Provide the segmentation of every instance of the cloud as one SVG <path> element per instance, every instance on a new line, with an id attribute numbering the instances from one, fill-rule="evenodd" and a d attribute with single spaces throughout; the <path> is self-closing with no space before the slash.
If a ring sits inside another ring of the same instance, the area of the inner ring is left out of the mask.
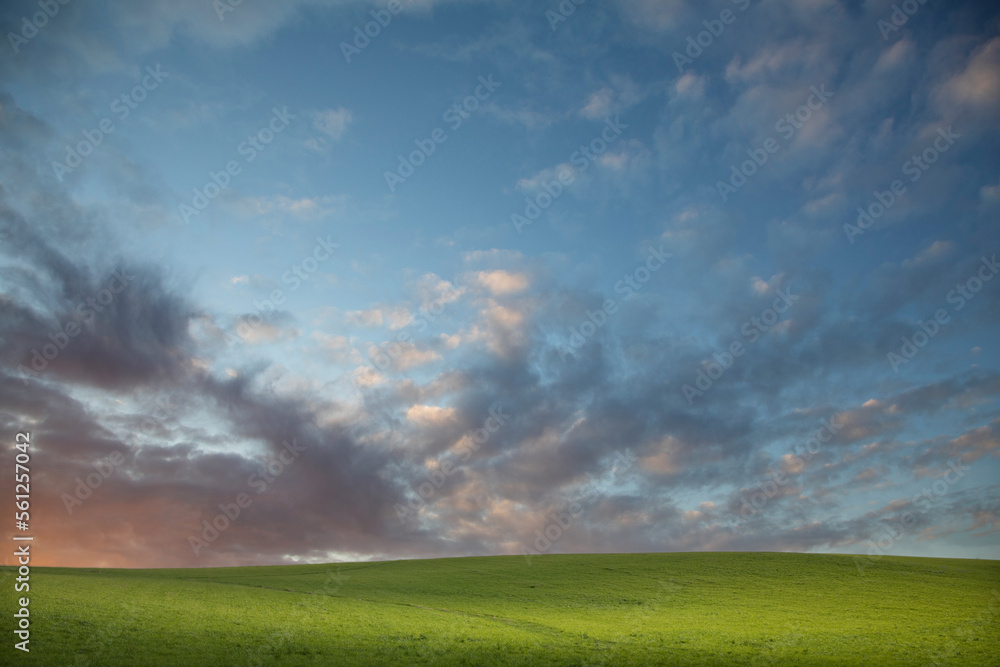
<path id="1" fill-rule="evenodd" d="M 527 275 L 520 273 L 513 273 L 502 270 L 487 272 L 478 272 L 475 276 L 475 280 L 478 285 L 488 291 L 495 296 L 507 295 L 522 292 L 530 286 L 530 280 Z"/>
<path id="2" fill-rule="evenodd" d="M 413 317 L 410 311 L 402 306 L 374 308 L 362 311 L 350 311 L 346 313 L 346 317 L 349 322 L 356 325 L 371 328 L 386 326 L 393 331 L 404 328 L 412 322 Z"/>
<path id="3" fill-rule="evenodd" d="M 967 432 L 956 438 L 930 448 L 917 458 L 917 464 L 925 467 L 932 466 L 940 467 L 952 460 L 957 460 L 963 463 L 972 463 L 987 455 L 1000 459 L 1000 418 L 985 426 Z"/>
<path id="4" fill-rule="evenodd" d="M 964 69 L 942 83 L 934 92 L 935 99 L 949 120 L 953 120 L 963 108 L 979 112 L 994 114 L 1000 110 L 1000 38 L 995 38 L 975 50 Z"/>
<path id="5" fill-rule="evenodd" d="M 691 72 L 687 72 L 680 77 L 675 84 L 675 89 L 678 94 L 683 95 L 689 95 L 695 97 L 699 97 L 704 94 L 705 86 L 705 81 L 704 77 L 699 76 Z"/>
<path id="6" fill-rule="evenodd" d="M 562 163 L 554 167 L 542 170 L 530 177 L 521 179 L 517 182 L 516 187 L 523 192 L 532 193 L 541 192 L 545 185 L 560 181 L 564 183 L 569 182 L 576 179 L 580 172 L 576 167 L 569 163 Z"/>
<path id="7" fill-rule="evenodd" d="M 361 355 L 353 346 L 352 341 L 346 337 L 326 334 L 320 332 L 313 332 L 312 339 L 317 342 L 327 358 L 336 363 L 340 364 L 355 363 L 362 363 Z"/>
<path id="8" fill-rule="evenodd" d="M 318 197 L 307 197 L 293 198 L 282 195 L 267 196 L 245 197 L 237 201 L 234 206 L 242 214 L 248 216 L 287 216 L 302 220 L 317 220 L 330 217 L 341 218 L 346 216 L 350 203 L 348 195 L 330 195 Z"/>
<path id="9" fill-rule="evenodd" d="M 312 118 L 314 127 L 335 142 L 339 142 L 349 127 L 353 120 L 353 115 L 346 109 L 342 107 L 335 109 L 329 109 L 322 111 L 313 113 Z"/>
<path id="10" fill-rule="evenodd" d="M 872 37 L 875 10 L 821 1 L 754 5 L 756 28 L 731 31 L 682 76 L 630 68 L 634 80 L 612 70 L 622 44 L 667 54 L 707 17 L 690 3 L 621 2 L 620 15 L 583 12 L 542 47 L 519 15 L 486 36 L 424 45 L 418 50 L 453 62 L 495 64 L 521 99 L 490 113 L 516 124 L 488 128 L 515 150 L 498 170 L 515 174 L 541 150 L 554 167 L 517 182 L 518 193 L 536 193 L 558 174 L 589 121 L 634 107 L 633 135 L 601 156 L 596 170 L 616 191 L 601 199 L 592 169 L 573 192 L 591 200 L 564 202 L 548 213 L 554 223 L 578 220 L 588 235 L 552 247 L 541 235 L 504 250 L 505 233 L 481 228 L 448 237 L 454 266 L 435 257 L 443 231 L 418 225 L 391 249 L 384 242 L 399 229 L 392 204 L 370 203 L 383 226 L 359 227 L 352 198 L 312 190 L 300 171 L 257 173 L 277 193 L 234 198 L 231 208 L 245 218 L 233 239 L 245 239 L 251 252 L 220 263 L 207 239 L 232 232 L 220 224 L 163 244 L 141 250 L 131 234 L 160 204 L 139 194 L 155 178 L 123 159 L 110 206 L 91 202 L 92 183 L 57 184 L 44 157 L 64 150 L 61 132 L 0 94 L 0 417 L 12 430 L 30 427 L 39 441 L 39 500 L 48 564 L 142 566 L 258 564 L 356 554 L 366 558 L 515 553 L 533 531 L 572 500 L 587 501 L 585 516 L 558 544 L 557 551 L 667 551 L 691 549 L 866 550 L 865 541 L 957 457 L 990 474 L 997 464 L 999 378 L 988 341 L 996 323 L 995 292 L 987 289 L 899 375 L 892 374 L 884 355 L 936 309 L 992 241 L 989 213 L 997 195 L 988 134 L 951 154 L 892 207 L 898 227 L 870 230 L 856 248 L 837 237 L 841 225 L 876 187 L 883 191 L 926 129 L 950 114 L 988 114 L 994 105 L 991 38 L 918 31 L 888 45 Z M 108 16 L 108 32 L 136 23 L 131 49 L 102 32 L 66 41 L 55 20 L 18 77 L 75 53 L 87 55 L 55 71 L 68 78 L 80 67 L 119 68 L 180 39 L 215 52 L 281 38 L 303 11 L 368 11 L 357 4 L 242 5 L 220 22 L 208 5 L 152 2 Z M 353 256 L 361 275 L 342 279 L 344 293 L 314 281 L 264 320 L 226 307 L 227 299 L 269 287 L 268 266 L 287 267 L 282 249 L 305 239 L 300 222 L 369 230 L 379 248 Z M 715 199 L 712 182 L 825 79 L 839 81 L 834 99 L 725 207 Z M 919 523 L 941 548 L 995 547 L 996 489 L 969 478 Z M 293 440 L 305 450 L 202 557 L 193 555 L 188 539 Z M 801 296 L 791 312 L 732 362 L 699 402 L 688 403 L 680 388 L 725 351 L 785 288 Z M 668 243 L 675 258 L 598 326 L 594 320 L 624 274 L 644 260 L 649 239 Z M 436 464 L 461 457 L 462 463 L 417 522 L 401 524 L 393 511 Z M 61 495 L 113 452 L 127 461 L 86 503 L 68 515 Z M 313 117 L 311 149 L 326 150 L 357 129 L 349 111 L 336 105 Z M 729 525 L 743 503 L 781 472 L 789 478 L 756 514 Z M 130 278 L 92 318 L 80 318 L 80 304 L 101 296 L 119 270 Z M 808 458 L 801 455 L 823 418 L 837 425 L 837 435 Z M 569 355 L 566 341 L 588 321 L 596 331 Z M 611 476 L 615 451 L 632 452 L 637 463 Z M 71 25 L 85 13 L 72 2 L 59 18 Z M 484 430 L 496 411 L 509 416 L 498 430 Z M 69 321 L 81 329 L 58 353 Z M 948 9 L 925 24 L 952 25 Z M 320 159 L 288 141 L 295 158 Z M 116 5 L 97 3 L 94 22 Z M 941 209 L 957 224 L 940 226 Z"/>
<path id="11" fill-rule="evenodd" d="M 302 331 L 290 325 L 283 325 L 279 322 L 271 321 L 258 322 L 256 317 L 248 315 L 238 319 L 233 329 L 241 339 L 250 344 L 275 343 L 281 341 L 288 341 L 298 337 Z"/>
<path id="12" fill-rule="evenodd" d="M 415 405 L 406 411 L 406 418 L 422 426 L 439 426 L 455 420 L 455 412 L 454 408 L 444 408 L 435 406 Z"/>
<path id="13" fill-rule="evenodd" d="M 644 98 L 645 94 L 635 82 L 629 76 L 615 75 L 610 78 L 610 84 L 590 94 L 585 104 L 579 113 L 582 117 L 592 120 L 602 120 L 615 115 L 624 113 Z"/>
<path id="14" fill-rule="evenodd" d="M 623 12 L 633 23 L 637 27 L 641 29 L 659 31 L 668 31 L 676 27 L 684 14 L 687 4 L 684 0 L 618 0 Z"/>
<path id="15" fill-rule="evenodd" d="M 980 191 L 980 196 L 984 210 L 987 210 L 997 208 L 1000 204 L 1000 183 L 993 185 L 987 185 L 982 187 Z"/>
<path id="16" fill-rule="evenodd" d="M 322 10 L 338 15 L 342 9 L 363 9 L 367 4 L 361 0 L 292 0 L 278 4 L 240 4 L 194 0 L 153 0 L 137 3 L 120 0 L 106 0 L 81 9 L 70 3 L 60 6 L 59 19 L 51 21 L 31 45 L 35 59 L 18 59 L 17 68 L 9 58 L 0 63 L 0 73 L 29 77 L 56 62 L 64 69 L 85 68 L 91 72 L 124 69 L 145 55 L 188 39 L 220 51 L 249 47 L 269 39 L 308 12 Z M 404 3 L 404 11 L 426 12 L 437 4 L 454 0 L 420 0 Z M 11 5 L 0 14 L 4 25 L 18 25 L 23 11 Z"/>
<path id="17" fill-rule="evenodd" d="M 362 311 L 351 311 L 346 314 L 348 321 L 355 325 L 372 328 L 383 326 L 384 318 L 381 309 L 370 309 Z"/>
<path id="18" fill-rule="evenodd" d="M 905 268 L 913 268 L 936 262 L 952 256 L 955 251 L 955 243 L 945 240 L 937 240 L 913 258 L 905 260 L 901 265 Z"/>
<path id="19" fill-rule="evenodd" d="M 405 372 L 417 367 L 432 363 L 441 359 L 441 355 L 434 350 L 419 346 L 413 342 L 405 341 L 401 342 L 395 341 L 381 348 L 375 345 L 369 346 L 368 355 L 369 359 L 386 359 L 386 364 L 391 365 L 393 369 L 399 372 Z"/>
<path id="20" fill-rule="evenodd" d="M 579 113 L 586 118 L 593 119 L 604 118 L 610 114 L 613 108 L 614 92 L 609 88 L 604 88 L 592 94 L 587 103 Z"/>
<path id="21" fill-rule="evenodd" d="M 759 277 L 755 276 L 751 279 L 751 286 L 755 294 L 762 296 L 773 292 L 784 284 L 785 278 L 784 274 L 773 275 L 770 280 L 766 281 Z"/>

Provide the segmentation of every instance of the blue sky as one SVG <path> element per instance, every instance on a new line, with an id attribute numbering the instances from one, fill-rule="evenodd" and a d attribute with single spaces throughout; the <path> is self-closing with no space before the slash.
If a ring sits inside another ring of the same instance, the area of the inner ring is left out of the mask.
<path id="1" fill-rule="evenodd" d="M 31 431 L 35 450 L 35 529 L 51 542 L 48 564 L 138 566 L 220 565 L 481 554 L 715 550 L 775 550 L 997 558 L 1000 430 L 996 219 L 1000 208 L 1000 35 L 991 3 L 625 0 L 528 4 L 493 1 L 214 3 L 205 1 L 71 2 L 6 4 L 0 14 L 5 36 L 0 71 L 0 342 L 0 413 L 6 432 Z M 244 492 L 252 502 L 224 522 L 217 518 Z M 96 486 L 86 479 L 118 460 Z M 572 503 L 583 509 L 559 525 Z"/>

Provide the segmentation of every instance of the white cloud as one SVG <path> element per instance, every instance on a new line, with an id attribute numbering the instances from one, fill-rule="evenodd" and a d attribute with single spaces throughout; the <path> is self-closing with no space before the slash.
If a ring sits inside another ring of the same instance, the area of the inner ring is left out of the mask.
<path id="1" fill-rule="evenodd" d="M 606 87 L 592 94 L 587 103 L 579 113 L 587 119 L 597 119 L 606 117 L 613 111 L 614 91 Z"/>
<path id="2" fill-rule="evenodd" d="M 981 202 L 984 209 L 1000 206 L 1000 183 L 993 185 L 988 185 L 981 188 L 980 193 Z"/>
<path id="3" fill-rule="evenodd" d="M 620 151 L 618 152 L 608 152 L 600 156 L 598 162 L 603 166 L 616 171 L 620 171 L 627 166 L 630 157 L 626 151 Z"/>
<path id="4" fill-rule="evenodd" d="M 384 321 L 384 317 L 381 309 L 375 308 L 362 311 L 350 311 L 346 313 L 348 321 L 358 326 L 368 327 L 373 328 L 382 326 Z"/>
<path id="5" fill-rule="evenodd" d="M 579 173 L 575 167 L 569 163 L 562 163 L 554 167 L 541 170 L 531 177 L 521 179 L 517 182 L 516 187 L 523 192 L 530 193 L 540 192 L 546 184 L 550 184 L 557 181 L 562 181 L 561 185 L 565 188 L 564 182 L 574 183 Z"/>
<path id="6" fill-rule="evenodd" d="M 945 112 L 949 119 L 957 115 L 960 107 L 993 113 L 1000 111 L 1000 38 L 995 38 L 975 51 L 965 70 L 944 82 L 935 92 L 938 104 Z"/>
<path id="7" fill-rule="evenodd" d="M 369 359 L 383 359 L 388 358 L 393 367 L 398 371 L 405 371 L 415 367 L 427 364 L 441 359 L 440 355 L 432 350 L 418 348 L 413 342 L 395 342 L 380 347 L 371 344 L 368 351 Z"/>
<path id="8" fill-rule="evenodd" d="M 705 83 L 704 77 L 698 76 L 691 72 L 688 72 L 678 79 L 674 86 L 678 94 L 699 97 L 704 93 Z"/>
<path id="9" fill-rule="evenodd" d="M 290 216 L 303 220 L 315 220 L 330 216 L 342 217 L 346 214 L 348 199 L 347 195 L 339 195 L 310 198 L 306 197 L 294 199 L 280 194 L 273 196 L 245 197 L 237 203 L 236 208 L 243 214 L 249 216 L 282 215 Z"/>
<path id="10" fill-rule="evenodd" d="M 350 340 L 346 337 L 326 334 L 321 332 L 314 332 L 311 336 L 313 340 L 317 342 L 322 350 L 331 361 L 338 363 L 363 363 L 360 353 L 353 347 Z"/>
<path id="11" fill-rule="evenodd" d="M 443 305 L 451 304 L 460 298 L 465 292 L 465 288 L 458 288 L 450 282 L 433 273 L 428 273 L 421 276 L 411 287 L 420 300 L 420 308 L 425 310 L 432 307 L 437 308 Z"/>
<path id="12" fill-rule="evenodd" d="M 456 412 L 454 408 L 444 408 L 435 406 L 419 405 L 414 405 L 406 413 L 407 419 L 416 423 L 422 426 L 440 426 L 454 420 Z"/>
<path id="13" fill-rule="evenodd" d="M 730 84 L 760 82 L 771 82 L 788 89 L 799 89 L 808 87 L 800 72 L 809 72 L 811 77 L 822 73 L 828 65 L 831 57 L 826 44 L 800 38 L 782 43 L 773 43 L 760 47 L 744 65 L 742 56 L 736 55 L 728 64 L 725 71 L 725 78 Z M 795 75 L 786 76 L 791 73 Z"/>
<path id="14" fill-rule="evenodd" d="M 485 288 L 492 294 L 496 296 L 517 293 L 523 291 L 530 286 L 530 280 L 527 275 L 520 273 L 513 273 L 503 270 L 488 272 L 480 272 L 476 274 L 475 281 L 479 286 Z"/>
<path id="15" fill-rule="evenodd" d="M 387 326 L 393 330 L 401 329 L 409 325 L 413 319 L 410 310 L 402 306 L 378 307 L 362 311 L 350 311 L 346 313 L 347 320 L 355 325 L 374 328 L 375 327 Z"/>
<path id="16" fill-rule="evenodd" d="M 352 378 L 354 384 L 360 387 L 371 387 L 386 381 L 387 379 L 369 366 L 360 366 L 353 371 Z"/>
<path id="17" fill-rule="evenodd" d="M 782 285 L 785 277 L 783 273 L 772 276 L 770 280 L 766 281 L 761 278 L 756 276 L 751 279 L 751 286 L 754 292 L 759 295 L 765 295 L 771 293 Z"/>
<path id="18" fill-rule="evenodd" d="M 591 94 L 586 103 L 579 113 L 582 117 L 593 120 L 602 120 L 610 116 L 623 113 L 643 98 L 644 94 L 640 88 L 631 78 L 626 76 L 615 75 L 610 78 L 609 84 Z"/>
<path id="19" fill-rule="evenodd" d="M 341 107 L 336 109 L 331 109 L 313 113 L 313 124 L 314 128 L 325 134 L 335 142 L 339 142 L 343 136 L 353 119 L 352 113 L 345 108 Z"/>
<path id="20" fill-rule="evenodd" d="M 873 69 L 877 72 L 890 70 L 894 69 L 898 66 L 914 60 L 916 56 L 916 45 L 909 39 L 902 39 L 882 54 Z"/>
<path id="21" fill-rule="evenodd" d="M 561 114 L 544 113 L 524 107 L 512 108 L 490 101 L 483 105 L 482 112 L 493 117 L 502 122 L 509 125 L 521 125 L 528 129 L 539 129 L 547 127 L 561 119 Z"/>
<path id="22" fill-rule="evenodd" d="M 235 331 L 237 335 L 249 344 L 256 344 L 271 343 L 279 341 L 285 341 L 297 338 L 301 333 L 296 327 L 282 327 L 274 323 L 266 321 L 254 325 L 254 320 L 245 317 L 237 325 Z"/>
<path id="23" fill-rule="evenodd" d="M 952 254 L 955 248 L 954 242 L 949 241 L 939 240 L 934 242 L 914 257 L 903 261 L 901 265 L 905 268 L 911 268 L 918 267 L 924 264 L 942 259 Z"/>

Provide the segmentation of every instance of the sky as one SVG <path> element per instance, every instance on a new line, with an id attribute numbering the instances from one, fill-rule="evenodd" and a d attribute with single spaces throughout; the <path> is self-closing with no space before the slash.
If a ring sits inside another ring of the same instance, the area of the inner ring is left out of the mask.
<path id="1" fill-rule="evenodd" d="M 1000 265 L 1000 11 L 992 2 L 812 0 L 572 0 L 520 3 L 501 0 L 291 0 L 287 2 L 16 0 L 0 8 L 0 411 L 3 470 L 14 468 L 19 432 L 30 440 L 30 530 L 38 565 L 102 567 L 195 567 L 511 554 L 709 551 L 783 551 L 856 554 L 860 570 L 885 555 L 1000 558 Z M 4 534 L 28 534 L 7 520 Z"/>

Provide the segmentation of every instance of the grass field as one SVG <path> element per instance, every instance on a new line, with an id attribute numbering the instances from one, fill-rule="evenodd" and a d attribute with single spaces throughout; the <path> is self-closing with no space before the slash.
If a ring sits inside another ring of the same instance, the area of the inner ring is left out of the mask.
<path id="1" fill-rule="evenodd" d="M 31 569 L 31 654 L 12 647 L 13 586 L 7 576 L 3 588 L 7 641 L 0 664 L 80 666 L 89 665 L 298 665 L 302 664 L 583 665 L 764 665 L 1000 665 L 1000 561 L 883 557 L 861 573 L 851 556 L 750 553 L 687 553 L 632 555 L 558 555 L 534 557 L 493 557 L 347 564 L 184 570 Z"/>

